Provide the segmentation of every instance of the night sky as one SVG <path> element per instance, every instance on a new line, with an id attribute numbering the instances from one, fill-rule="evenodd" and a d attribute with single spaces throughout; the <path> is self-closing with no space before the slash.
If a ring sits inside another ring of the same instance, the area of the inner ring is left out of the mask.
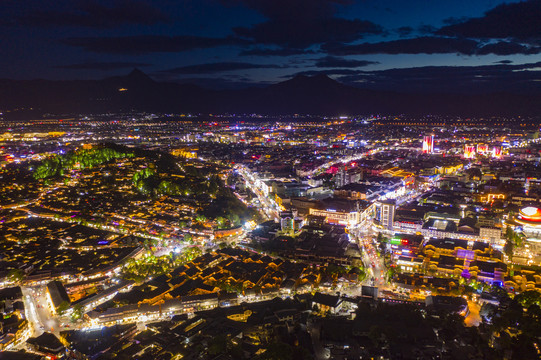
<path id="1" fill-rule="evenodd" d="M 135 66 L 159 81 L 190 82 L 212 88 L 229 88 L 263 85 L 285 80 L 299 73 L 310 75 L 324 73 L 344 83 L 366 88 L 409 90 L 432 89 L 459 91 L 511 89 L 523 90 L 538 89 L 541 83 L 541 1 L 455 0 L 372 0 L 358 1 L 336 0 L 82 0 L 1 0 L 0 5 L 0 77 L 16 79 L 97 79 L 127 73 Z"/>

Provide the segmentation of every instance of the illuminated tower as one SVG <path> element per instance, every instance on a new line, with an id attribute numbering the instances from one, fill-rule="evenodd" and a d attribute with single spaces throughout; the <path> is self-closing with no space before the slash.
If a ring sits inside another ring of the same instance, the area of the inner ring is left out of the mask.
<path id="1" fill-rule="evenodd" d="M 466 144 L 464 148 L 464 157 L 469 159 L 474 157 L 476 153 L 476 146 L 474 145 L 470 145 Z"/>
<path id="2" fill-rule="evenodd" d="M 433 153 L 434 149 L 434 135 L 427 135 L 423 137 L 422 151 L 423 153 L 427 153 L 429 154 Z"/>

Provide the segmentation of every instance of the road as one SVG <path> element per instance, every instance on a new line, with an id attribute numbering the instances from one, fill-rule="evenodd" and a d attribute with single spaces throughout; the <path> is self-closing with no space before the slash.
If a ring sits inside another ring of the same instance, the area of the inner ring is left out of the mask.
<path id="1" fill-rule="evenodd" d="M 54 333 L 57 337 L 62 329 L 61 327 L 59 319 L 52 314 L 47 303 L 46 289 L 43 285 L 38 287 L 22 287 L 23 297 L 28 314 L 27 318 L 33 325 L 35 335 L 39 335 L 45 331 Z"/>
<path id="2" fill-rule="evenodd" d="M 325 360 L 330 358 L 330 351 L 322 346 L 320 339 L 320 333 L 321 323 L 316 320 L 311 320 L 307 325 L 309 334 L 310 334 L 314 351 L 315 359 L 320 360 Z"/>
<path id="3" fill-rule="evenodd" d="M 480 305 L 474 302 L 470 301 L 468 301 L 469 314 L 468 315 L 465 319 L 465 325 L 469 327 L 474 326 L 479 326 L 479 325 L 482 321 L 482 320 L 479 313 L 480 309 Z"/>
<path id="4" fill-rule="evenodd" d="M 244 180 L 246 186 L 257 196 L 259 203 L 258 210 L 264 215 L 268 218 L 279 221 L 279 212 L 280 210 L 275 202 L 263 194 L 262 190 L 256 186 L 254 179 L 254 175 L 250 173 L 250 170 L 243 167 L 238 168 L 239 173 Z"/>
<path id="5" fill-rule="evenodd" d="M 362 258 L 364 266 L 368 270 L 366 279 L 363 283 L 367 285 L 376 286 L 386 286 L 385 271 L 385 267 L 382 259 L 378 257 L 374 242 L 375 235 L 372 226 L 371 222 L 367 221 L 356 227 L 349 229 L 349 232 L 352 237 L 358 244 L 362 251 Z"/>
<path id="6" fill-rule="evenodd" d="M 32 291 L 28 288 L 22 286 L 23 302 L 25 307 L 25 311 L 26 317 L 29 322 L 32 329 L 32 336 L 39 336 L 44 331 L 40 328 L 42 327 L 42 323 L 37 312 L 37 307 L 35 303 L 33 298 Z"/>

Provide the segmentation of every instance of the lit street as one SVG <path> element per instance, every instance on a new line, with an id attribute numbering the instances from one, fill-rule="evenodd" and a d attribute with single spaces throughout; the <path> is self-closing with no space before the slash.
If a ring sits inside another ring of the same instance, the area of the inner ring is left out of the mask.
<path id="1" fill-rule="evenodd" d="M 474 326 L 478 326 L 481 324 L 482 320 L 479 313 L 481 306 L 477 303 L 470 301 L 468 301 L 469 314 L 466 317 L 464 321 L 466 325 L 467 326 L 469 327 Z"/>

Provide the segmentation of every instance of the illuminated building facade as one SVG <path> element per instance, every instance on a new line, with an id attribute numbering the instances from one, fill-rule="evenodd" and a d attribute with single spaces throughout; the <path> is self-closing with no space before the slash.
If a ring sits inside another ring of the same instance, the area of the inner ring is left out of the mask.
<path id="1" fill-rule="evenodd" d="M 469 159 L 473 158 L 477 155 L 484 155 L 496 158 L 502 158 L 502 146 L 497 145 L 495 146 L 488 146 L 490 145 L 480 143 L 476 145 L 472 144 L 465 144 L 464 149 L 464 157 Z"/>
<path id="2" fill-rule="evenodd" d="M 470 145 L 466 144 L 464 148 L 464 157 L 468 159 L 473 158 L 476 154 L 476 149 L 475 145 Z"/>
<path id="3" fill-rule="evenodd" d="M 531 227 L 541 229 L 541 209 L 533 206 L 527 206 L 529 207 L 522 208 L 516 218 L 516 221 L 521 224 Z"/>
<path id="4" fill-rule="evenodd" d="M 488 145 L 486 144 L 477 144 L 477 153 L 480 154 L 487 154 L 488 152 Z"/>
<path id="5" fill-rule="evenodd" d="M 537 207 L 533 206 L 528 206 L 521 209 L 514 219 L 516 223 L 520 224 L 522 226 L 522 230 L 526 237 L 529 247 L 530 251 L 535 252 L 533 253 L 541 254 L 541 209 Z"/>
<path id="6" fill-rule="evenodd" d="M 430 154 L 434 152 L 434 135 L 427 135 L 423 137 L 422 151 L 423 153 L 427 153 Z"/>
<path id="7" fill-rule="evenodd" d="M 338 224 L 347 226 L 351 226 L 359 223 L 359 211 L 343 211 L 332 209 L 317 209 L 309 208 L 309 215 L 320 216 L 325 217 L 325 222 L 333 224 Z"/>

